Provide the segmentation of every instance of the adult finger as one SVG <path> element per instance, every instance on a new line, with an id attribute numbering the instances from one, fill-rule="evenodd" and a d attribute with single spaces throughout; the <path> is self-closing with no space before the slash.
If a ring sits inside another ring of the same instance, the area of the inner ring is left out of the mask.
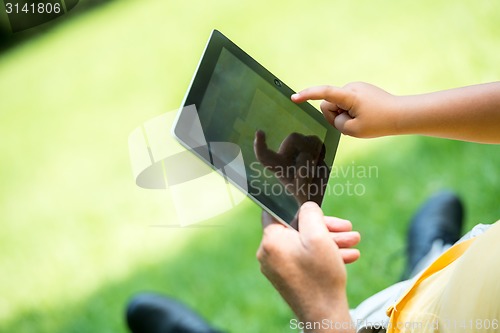
<path id="1" fill-rule="evenodd" d="M 350 248 L 356 245 L 360 242 L 360 235 L 358 232 L 354 231 L 348 231 L 350 232 L 330 233 L 330 234 L 332 238 L 335 242 L 339 248 Z"/>
<path id="2" fill-rule="evenodd" d="M 325 223 L 327 227 L 330 232 L 342 232 L 351 231 L 352 229 L 352 224 L 350 221 L 343 219 L 331 216 L 325 216 L 324 219 L 325 219 Z"/>
<path id="3" fill-rule="evenodd" d="M 360 255 L 360 253 L 358 249 L 346 248 L 344 248 L 339 250 L 341 256 L 345 264 L 353 263 L 354 262 L 359 259 Z"/>

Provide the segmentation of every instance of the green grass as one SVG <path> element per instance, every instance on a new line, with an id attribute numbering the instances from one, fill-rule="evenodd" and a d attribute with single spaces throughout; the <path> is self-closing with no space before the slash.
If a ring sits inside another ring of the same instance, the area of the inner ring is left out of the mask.
<path id="1" fill-rule="evenodd" d="M 128 134 L 146 120 L 179 106 L 211 28 L 220 29 L 296 90 L 312 84 L 330 83 L 340 85 L 355 80 L 371 81 L 397 94 L 417 93 L 498 79 L 500 2 L 496 1 L 469 2 L 443 1 L 318 1 L 312 4 L 253 1 L 179 2 L 159 1 L 118 1 L 62 24 L 48 33 L 0 56 L 0 224 L 0 332 L 125 332 L 122 316 L 125 301 L 137 291 L 150 290 L 170 294 L 195 307 L 214 323 L 233 332 L 287 332 L 291 313 L 260 273 L 254 254 L 260 240 L 259 209 L 247 200 L 235 209 L 211 221 L 224 227 L 189 229 L 155 228 L 149 225 L 169 223 L 173 215 L 171 199 L 165 192 L 136 189 L 130 170 L 127 143 Z M 404 233 L 412 213 L 427 196 L 443 188 L 456 190 L 464 199 L 467 209 L 467 226 L 495 221 L 500 215 L 498 196 L 500 153 L 499 147 L 418 137 L 405 137 L 370 140 L 343 139 L 338 156 L 338 166 L 376 166 L 379 176 L 366 179 L 338 179 L 362 184 L 367 192 L 362 196 L 333 196 L 326 199 L 325 212 L 351 219 L 362 234 L 360 262 L 349 266 L 349 293 L 352 305 L 397 280 L 403 266 Z"/>

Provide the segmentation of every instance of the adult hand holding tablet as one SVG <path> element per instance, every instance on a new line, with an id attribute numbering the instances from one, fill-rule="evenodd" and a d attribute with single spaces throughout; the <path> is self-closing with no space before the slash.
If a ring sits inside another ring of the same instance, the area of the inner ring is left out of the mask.
<path id="1" fill-rule="evenodd" d="M 289 226 L 295 221 L 299 207 L 303 202 L 311 200 L 321 204 L 338 144 L 340 133 L 326 121 L 322 114 L 308 103 L 295 104 L 290 98 L 294 91 L 218 31 L 214 30 L 211 35 L 173 127 L 173 135 L 187 148 L 212 167 L 222 173 L 225 178 L 245 193 L 255 202 L 282 223 Z M 221 164 L 229 164 L 236 152 L 214 149 L 216 143 L 231 143 L 239 148 L 245 165 L 240 168 L 221 168 Z M 192 114 L 193 106 L 196 112 L 194 121 Z M 203 142 L 209 143 L 200 150 Z"/>

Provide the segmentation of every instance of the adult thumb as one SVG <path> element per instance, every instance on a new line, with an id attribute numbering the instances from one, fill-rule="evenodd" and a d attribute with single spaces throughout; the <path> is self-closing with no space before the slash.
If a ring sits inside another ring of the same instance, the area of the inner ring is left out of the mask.
<path id="1" fill-rule="evenodd" d="M 322 237 L 328 236 L 328 230 L 324 221 L 324 215 L 320 207 L 314 202 L 308 201 L 303 204 L 300 209 L 298 217 L 298 229 L 302 239 L 307 242 L 316 240 Z"/>

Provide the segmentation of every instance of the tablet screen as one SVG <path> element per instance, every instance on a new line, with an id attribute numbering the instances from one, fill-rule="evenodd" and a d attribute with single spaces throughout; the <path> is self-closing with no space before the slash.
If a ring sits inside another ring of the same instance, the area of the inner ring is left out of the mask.
<path id="1" fill-rule="evenodd" d="M 321 203 L 338 142 L 338 135 L 334 138 L 334 142 L 324 145 L 328 135 L 332 133 L 332 128 L 324 119 L 320 113 L 308 105 L 312 111 L 306 112 L 303 105 L 297 105 L 290 100 L 290 94 L 283 92 L 285 88 L 281 81 L 266 79 L 255 71 L 255 64 L 248 65 L 229 49 L 222 46 L 210 67 L 209 76 L 205 71 L 203 81 L 203 93 L 197 93 L 196 107 L 203 134 L 210 150 L 210 142 L 230 142 L 238 147 L 243 157 L 244 169 L 235 170 L 236 174 L 230 180 L 241 188 L 247 189 L 248 195 L 277 217 L 287 223 L 292 224 L 301 203 L 311 200 Z M 227 163 L 234 157 L 234 152 L 226 151 L 210 152 L 210 160 L 204 159 L 215 166 L 214 159 Z M 179 129 L 179 122 L 175 132 L 181 141 L 186 141 L 181 137 L 190 131 Z M 196 76 L 193 85 L 197 85 Z"/>

